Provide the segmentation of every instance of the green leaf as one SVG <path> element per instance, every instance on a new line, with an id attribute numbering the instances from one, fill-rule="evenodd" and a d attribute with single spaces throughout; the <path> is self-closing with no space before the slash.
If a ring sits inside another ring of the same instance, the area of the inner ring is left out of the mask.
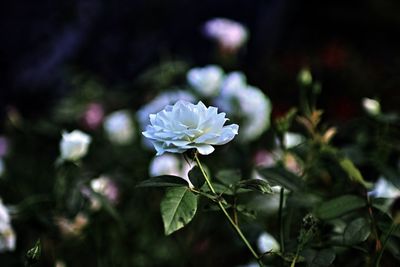
<path id="1" fill-rule="evenodd" d="M 353 163 L 350 159 L 346 158 L 343 158 L 339 159 L 339 164 L 341 167 L 347 174 L 351 180 L 357 182 L 361 184 L 366 188 L 370 188 L 374 185 L 373 184 L 365 181 L 361 173 L 358 169 Z"/>
<path id="2" fill-rule="evenodd" d="M 217 194 L 219 194 L 234 195 L 235 193 L 232 187 L 230 187 L 224 184 L 217 183 L 213 183 L 213 186 Z M 210 192 L 210 189 L 208 187 L 204 186 L 203 185 L 203 189 L 208 192 Z"/>
<path id="3" fill-rule="evenodd" d="M 236 170 L 221 170 L 216 174 L 216 178 L 222 183 L 227 186 L 232 187 L 238 183 L 241 179 L 240 171 Z"/>
<path id="4" fill-rule="evenodd" d="M 334 250 L 330 249 L 315 250 L 313 249 L 305 249 L 302 253 L 306 260 L 307 264 L 308 267 L 323 267 L 330 266 L 333 262 L 335 259 L 336 255 Z"/>
<path id="5" fill-rule="evenodd" d="M 389 213 L 390 203 L 391 198 L 371 198 L 371 202 L 372 206 L 373 207 L 384 213 Z"/>
<path id="6" fill-rule="evenodd" d="M 371 232 L 371 227 L 368 221 L 364 218 L 358 218 L 349 223 L 345 229 L 343 237 L 344 243 L 348 245 L 354 245 L 361 242 L 365 241 L 367 239 Z"/>
<path id="7" fill-rule="evenodd" d="M 275 252 L 275 254 L 282 258 L 284 261 L 292 263 L 295 261 L 295 263 L 300 262 L 304 262 L 305 260 L 305 258 L 303 256 L 294 254 L 295 253 L 289 252 L 283 254 L 280 252 Z"/>
<path id="8" fill-rule="evenodd" d="M 292 191 L 298 191 L 302 189 L 303 187 L 303 182 L 300 177 L 289 171 L 283 168 L 277 167 L 274 167 L 270 168 L 266 168 L 260 169 L 258 170 L 260 175 L 264 177 L 270 184 L 274 185 L 278 185 Z"/>
<path id="9" fill-rule="evenodd" d="M 248 208 L 246 205 L 238 205 L 236 208 L 236 209 L 239 213 L 252 219 L 256 219 L 256 211 Z"/>
<path id="10" fill-rule="evenodd" d="M 40 258 L 42 249 L 41 243 L 39 238 L 39 240 L 37 240 L 35 244 L 32 248 L 28 250 L 25 256 L 26 260 L 26 264 L 27 266 L 31 266 L 38 262 Z"/>
<path id="11" fill-rule="evenodd" d="M 200 168 L 198 166 L 194 166 L 189 172 L 188 175 L 189 179 L 195 188 L 201 188 L 205 182 L 205 179 L 202 173 Z"/>
<path id="12" fill-rule="evenodd" d="M 179 187 L 188 186 L 188 183 L 182 178 L 177 176 L 167 175 L 161 175 L 163 176 L 158 176 L 150 178 L 139 183 L 136 187 Z"/>
<path id="13" fill-rule="evenodd" d="M 315 216 L 321 219 L 326 220 L 332 219 L 343 215 L 351 211 L 364 207 L 367 203 L 363 199 L 355 195 L 345 195 L 338 197 L 322 203 L 315 208 Z"/>
<path id="14" fill-rule="evenodd" d="M 247 179 L 249 180 L 244 180 L 237 184 L 238 187 L 241 188 L 248 189 L 250 190 L 259 192 L 263 194 L 269 194 L 273 193 L 273 191 L 270 186 L 268 182 L 264 180 L 260 179 Z"/>
<path id="15" fill-rule="evenodd" d="M 194 216 L 197 210 L 198 196 L 192 193 L 189 188 L 179 187 L 172 188 L 168 188 L 166 194 L 161 202 L 161 213 L 164 225 L 165 234 L 168 235 L 182 228 L 190 222 Z"/>

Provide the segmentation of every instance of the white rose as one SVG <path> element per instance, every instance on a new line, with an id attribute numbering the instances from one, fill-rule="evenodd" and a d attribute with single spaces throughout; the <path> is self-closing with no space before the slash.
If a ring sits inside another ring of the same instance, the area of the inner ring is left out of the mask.
<path id="1" fill-rule="evenodd" d="M 224 126 L 227 119 L 224 113 L 219 113 L 216 107 L 207 107 L 200 101 L 197 105 L 184 101 L 178 101 L 175 105 L 167 107 L 158 113 L 150 115 L 150 123 L 143 135 L 151 140 L 157 152 L 157 155 L 161 155 L 166 152 L 178 153 L 182 153 L 189 149 L 196 149 L 200 154 L 207 155 L 214 151 L 213 145 L 222 145 L 227 143 L 233 139 L 238 133 L 239 126 L 235 124 Z"/>
<path id="2" fill-rule="evenodd" d="M 373 116 L 379 115 L 381 111 L 380 101 L 379 103 L 377 100 L 368 98 L 363 98 L 362 101 L 362 105 L 365 111 L 369 114 Z"/>
<path id="3" fill-rule="evenodd" d="M 247 142 L 257 139 L 270 125 L 270 118 L 272 107 L 272 105 L 269 99 L 259 88 L 247 85 L 246 82 L 246 78 L 242 72 L 233 72 L 228 74 L 223 83 L 220 96 L 215 100 L 215 104 L 223 110 L 230 114 L 242 119 L 241 124 L 242 133 L 240 137 L 240 141 Z"/>
<path id="4" fill-rule="evenodd" d="M 90 186 L 93 191 L 104 196 L 105 197 L 110 201 L 113 203 L 117 202 L 119 198 L 119 189 L 116 183 L 108 177 L 106 176 L 101 176 L 97 178 L 90 181 Z"/>
<path id="5" fill-rule="evenodd" d="M 259 237 L 257 241 L 258 248 L 261 253 L 270 252 L 279 252 L 280 248 L 280 246 L 276 239 L 273 236 L 266 232 L 263 232 Z"/>
<path id="6" fill-rule="evenodd" d="M 122 145 L 127 144 L 133 141 L 135 130 L 133 123 L 130 116 L 127 111 L 117 111 L 108 115 L 105 119 L 104 124 L 104 128 L 108 137 L 111 142 Z"/>
<path id="7" fill-rule="evenodd" d="M 195 91 L 202 96 L 209 97 L 218 94 L 221 84 L 223 80 L 224 73 L 222 69 L 218 66 L 214 65 L 210 65 L 203 68 L 194 68 L 188 71 L 187 75 L 187 79 L 188 83 L 192 86 Z"/>
<path id="8" fill-rule="evenodd" d="M 16 245 L 16 236 L 14 231 L 10 225 L 1 225 L 0 223 L 0 252 L 5 251 L 12 251 L 15 249 Z"/>
<path id="9" fill-rule="evenodd" d="M 9 224 L 10 222 L 10 218 L 9 214 L 8 209 L 4 206 L 2 201 L 0 197 L 0 224 Z"/>
<path id="10" fill-rule="evenodd" d="M 156 176 L 165 175 L 172 175 L 180 177 L 187 181 L 190 187 L 194 187 L 190 181 L 188 175 L 189 170 L 190 171 L 191 167 L 186 161 L 182 160 L 175 156 L 171 154 L 162 154 L 164 155 L 154 157 L 149 166 L 149 173 L 152 177 Z"/>
<path id="11" fill-rule="evenodd" d="M 400 190 L 391 183 L 386 180 L 386 179 L 382 177 L 381 176 L 375 184 L 374 187 L 369 193 L 371 195 L 377 198 L 387 198 L 394 199 L 398 197 L 400 197 Z"/>
<path id="12" fill-rule="evenodd" d="M 7 208 L 5 207 L 0 198 L 0 252 L 5 251 L 10 251 L 15 249 L 16 241 L 16 236 L 14 231 L 11 226 L 11 222 L 9 213 Z"/>
<path id="13" fill-rule="evenodd" d="M 88 135 L 78 130 L 75 130 L 70 133 L 64 132 L 62 135 L 62 139 L 60 143 L 61 157 L 64 160 L 74 161 L 78 160 L 87 154 L 89 144 L 91 143 L 91 137 Z"/>
<path id="14" fill-rule="evenodd" d="M 187 92 L 180 90 L 175 91 L 169 91 L 162 93 L 156 97 L 151 101 L 144 106 L 139 109 L 137 113 L 137 118 L 139 122 L 142 131 L 145 131 L 147 126 L 150 122 L 149 117 L 150 114 L 154 114 L 164 109 L 165 106 L 173 104 L 180 100 L 184 100 L 190 102 L 195 102 L 195 97 L 191 94 Z M 143 145 L 148 148 L 152 148 L 153 146 L 151 142 L 147 138 L 143 138 Z"/>
<path id="15" fill-rule="evenodd" d="M 258 138 L 265 130 L 269 128 L 270 124 L 270 118 L 272 107 L 270 100 L 265 95 L 259 88 L 251 86 L 247 86 L 246 88 L 238 91 L 236 95 L 236 98 L 239 103 L 244 118 L 243 127 L 243 132 L 241 140 L 245 142 L 254 140 Z"/>
<path id="16" fill-rule="evenodd" d="M 221 94 L 229 96 L 230 95 L 234 92 L 241 89 L 245 88 L 247 85 L 247 81 L 246 77 L 243 72 L 236 71 L 232 72 L 227 75 L 226 76 L 223 82 L 222 87 Z"/>

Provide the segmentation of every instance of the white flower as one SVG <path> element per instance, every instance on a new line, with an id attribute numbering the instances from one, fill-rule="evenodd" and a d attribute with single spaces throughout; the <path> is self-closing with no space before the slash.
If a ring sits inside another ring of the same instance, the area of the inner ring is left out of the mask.
<path id="1" fill-rule="evenodd" d="M 213 145 L 222 145 L 227 143 L 233 139 L 238 133 L 239 126 L 235 124 L 224 126 L 227 119 L 224 113 L 219 113 L 216 107 L 207 107 L 200 101 L 197 105 L 184 101 L 178 101 L 175 105 L 166 107 L 165 109 L 156 114 L 151 114 L 150 119 L 151 125 L 149 125 L 143 135 L 151 140 L 157 152 L 157 155 L 161 155 L 166 152 L 178 153 L 182 153 L 189 149 L 196 149 L 200 154 L 207 155 L 214 151 Z"/>
<path id="2" fill-rule="evenodd" d="M 236 71 L 228 74 L 225 78 L 222 85 L 222 91 L 221 93 L 225 95 L 229 95 L 236 91 L 246 87 L 247 85 L 247 81 L 246 77 L 243 72 Z"/>
<path id="3" fill-rule="evenodd" d="M 14 231 L 11 226 L 11 222 L 9 213 L 7 208 L 5 207 L 0 198 L 0 252 L 5 251 L 10 251 L 15 249 L 16 241 L 16 236 Z"/>
<path id="4" fill-rule="evenodd" d="M 9 224 L 11 220 L 10 219 L 9 213 L 7 208 L 4 206 L 2 201 L 0 197 L 0 224 Z"/>
<path id="5" fill-rule="evenodd" d="M 381 111 L 380 103 L 376 100 L 368 98 L 363 98 L 362 101 L 362 105 L 365 111 L 369 114 L 373 116 L 379 115 Z"/>
<path id="6" fill-rule="evenodd" d="M 70 133 L 64 132 L 62 135 L 62 139 L 60 143 L 61 157 L 64 160 L 74 161 L 78 160 L 87 154 L 89 144 L 91 143 L 91 137 L 88 135 L 78 130 L 75 130 Z"/>
<path id="7" fill-rule="evenodd" d="M 214 65 L 210 65 L 203 68 L 193 68 L 187 72 L 187 78 L 188 82 L 196 91 L 196 92 L 202 96 L 209 97 L 209 96 L 217 95 L 224 77 L 224 73 L 222 69 L 218 66 Z"/>
<path id="8" fill-rule="evenodd" d="M 214 19 L 207 21 L 204 26 L 204 31 L 205 35 L 211 39 L 216 41 L 219 45 L 221 49 L 230 52 L 234 52 L 238 50 L 248 39 L 249 35 L 248 31 L 242 24 L 232 20 L 224 18 L 214 18 Z"/>
<path id="9" fill-rule="evenodd" d="M 105 197 L 112 203 L 116 203 L 118 201 L 119 197 L 119 189 L 116 183 L 108 177 L 104 176 L 101 176 L 97 178 L 90 181 L 90 186 L 93 191 L 104 196 Z"/>
<path id="10" fill-rule="evenodd" d="M 302 135 L 290 132 L 286 132 L 283 137 L 283 144 L 287 149 L 292 148 L 299 145 L 305 141 L 305 139 Z"/>
<path id="11" fill-rule="evenodd" d="M 263 232 L 259 237 L 257 241 L 258 248 L 261 253 L 270 252 L 279 252 L 280 248 L 280 246 L 279 244 L 273 236 L 266 232 Z"/>
<path id="12" fill-rule="evenodd" d="M 162 154 L 164 155 L 154 157 L 150 164 L 149 169 L 149 173 L 151 177 L 163 175 L 172 175 L 180 177 L 187 181 L 190 187 L 194 187 L 190 181 L 187 173 L 191 170 L 191 166 L 185 161 L 180 159 L 174 155 L 170 154 Z"/>
<path id="13" fill-rule="evenodd" d="M 270 117 L 272 106 L 270 101 L 259 88 L 248 86 L 246 89 L 238 91 L 236 96 L 242 111 L 245 118 L 243 124 L 243 128 L 242 141 L 249 141 L 257 139 L 270 125 Z"/>
<path id="14" fill-rule="evenodd" d="M 135 132 L 135 128 L 132 121 L 131 117 L 127 111 L 120 110 L 122 111 L 117 111 L 110 114 L 106 117 L 103 125 L 107 135 L 111 142 L 122 145 L 128 144 L 133 141 Z"/>
<path id="15" fill-rule="evenodd" d="M 149 115 L 154 114 L 164 109 L 165 106 L 173 104 L 180 100 L 184 100 L 190 102 L 195 102 L 195 97 L 191 94 L 187 92 L 180 90 L 176 91 L 168 91 L 163 93 L 159 95 L 150 102 L 138 110 L 137 114 L 137 118 L 139 122 L 141 130 L 145 131 L 147 126 L 150 122 Z M 143 143 L 146 147 L 151 148 L 153 147 L 151 142 L 147 138 L 143 138 Z"/>
<path id="16" fill-rule="evenodd" d="M 389 182 L 384 178 L 382 177 L 381 176 L 375 184 L 373 189 L 368 193 L 371 195 L 377 198 L 390 198 L 394 199 L 395 198 L 400 197 L 400 190 Z"/>
<path id="17" fill-rule="evenodd" d="M 271 102 L 259 88 L 247 85 L 246 83 L 246 79 L 243 73 L 239 72 L 233 72 L 228 75 L 224 81 L 220 96 L 215 101 L 216 105 L 229 114 L 241 119 L 241 133 L 240 140 L 244 142 L 255 140 L 270 126 L 270 116 L 272 108 Z"/>

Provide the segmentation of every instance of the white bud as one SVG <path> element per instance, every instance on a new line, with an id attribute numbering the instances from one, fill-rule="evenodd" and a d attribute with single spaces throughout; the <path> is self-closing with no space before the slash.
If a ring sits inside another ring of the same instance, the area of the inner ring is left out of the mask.
<path id="1" fill-rule="evenodd" d="M 78 130 L 75 130 L 70 133 L 65 132 L 62 134 L 62 138 L 60 143 L 61 157 L 63 160 L 74 161 L 78 160 L 87 154 L 88 148 L 92 138 L 88 135 Z"/>
<path id="2" fill-rule="evenodd" d="M 369 114 L 375 116 L 379 114 L 380 114 L 381 110 L 380 103 L 376 100 L 368 98 L 363 98 L 362 101 L 362 105 L 365 111 Z"/>

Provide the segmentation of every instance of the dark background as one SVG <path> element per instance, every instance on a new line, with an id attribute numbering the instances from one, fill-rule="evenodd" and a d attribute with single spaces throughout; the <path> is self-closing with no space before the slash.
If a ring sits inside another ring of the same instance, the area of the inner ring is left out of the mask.
<path id="1" fill-rule="evenodd" d="M 383 108 L 389 110 L 396 109 L 399 98 L 397 92 L 400 81 L 400 56 L 398 36 L 400 32 L 400 2 L 394 0 L 344 1 L 248 0 L 231 1 L 219 0 L 192 1 L 184 0 L 162 1 L 158 0 L 114 1 L 99 0 L 61 1 L 42 0 L 32 1 L 2 1 L 0 8 L 0 61 L 1 65 L 0 94 L 1 115 L 7 107 L 14 106 L 28 117 L 43 115 L 56 101 L 73 89 L 69 82 L 71 71 L 87 73 L 99 79 L 109 88 L 121 87 L 133 80 L 143 71 L 167 57 L 179 57 L 194 66 L 216 63 L 214 44 L 205 39 L 201 33 L 201 26 L 205 21 L 214 17 L 227 17 L 243 23 L 249 28 L 250 38 L 246 48 L 240 51 L 237 62 L 229 68 L 243 70 L 248 76 L 250 83 L 260 87 L 270 96 L 277 111 L 291 105 L 297 97 L 295 82 L 297 72 L 304 66 L 311 68 L 314 77 L 322 82 L 323 90 L 320 104 L 333 118 L 346 119 L 360 111 L 360 99 L 365 96 L 379 98 L 383 103 Z M 134 105 L 139 106 L 145 100 L 137 99 Z"/>

